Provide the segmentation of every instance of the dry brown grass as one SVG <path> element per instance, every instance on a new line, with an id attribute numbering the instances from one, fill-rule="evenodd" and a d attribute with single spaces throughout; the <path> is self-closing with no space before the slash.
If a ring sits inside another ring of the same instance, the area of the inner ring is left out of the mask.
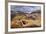
<path id="1" fill-rule="evenodd" d="M 24 15 L 17 15 L 13 18 L 11 22 L 12 22 L 11 25 L 12 28 L 18 28 L 29 27 L 33 27 L 38 26 L 36 27 L 41 26 L 41 14 L 35 13 L 33 14 L 29 14 L 33 17 L 31 18 L 30 18 Z M 29 15 L 28 14 L 28 16 L 29 16 Z M 34 16 L 35 15 L 37 16 Z"/>

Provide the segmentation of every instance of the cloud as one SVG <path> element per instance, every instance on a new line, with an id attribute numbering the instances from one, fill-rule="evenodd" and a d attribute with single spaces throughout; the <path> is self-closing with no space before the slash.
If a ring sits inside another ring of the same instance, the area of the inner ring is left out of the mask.
<path id="1" fill-rule="evenodd" d="M 16 5 L 13 6 L 12 4 L 11 9 L 13 11 L 17 11 L 15 12 L 20 11 L 27 13 L 30 13 L 34 11 L 42 9 L 39 7 L 41 6 L 14 6 Z"/>

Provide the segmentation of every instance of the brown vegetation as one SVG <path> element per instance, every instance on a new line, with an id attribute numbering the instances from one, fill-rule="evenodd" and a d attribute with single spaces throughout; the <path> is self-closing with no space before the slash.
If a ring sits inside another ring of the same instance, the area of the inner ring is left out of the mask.
<path id="1" fill-rule="evenodd" d="M 40 27 L 41 25 L 41 13 L 39 12 L 34 12 L 36 13 L 26 14 L 25 15 L 23 14 L 19 15 L 21 14 L 16 14 L 16 16 L 12 19 L 11 23 L 12 21 L 11 25 L 11 28 L 23 28 L 28 27 L 26 28 L 31 27 Z"/>

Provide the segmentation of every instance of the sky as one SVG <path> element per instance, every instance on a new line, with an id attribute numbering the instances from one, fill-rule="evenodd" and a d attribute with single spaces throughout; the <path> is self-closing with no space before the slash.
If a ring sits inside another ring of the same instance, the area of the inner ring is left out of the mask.
<path id="1" fill-rule="evenodd" d="M 21 6 L 11 5 L 11 10 L 16 12 L 19 11 L 26 13 L 30 13 L 37 10 L 40 10 L 42 8 L 39 6 Z"/>

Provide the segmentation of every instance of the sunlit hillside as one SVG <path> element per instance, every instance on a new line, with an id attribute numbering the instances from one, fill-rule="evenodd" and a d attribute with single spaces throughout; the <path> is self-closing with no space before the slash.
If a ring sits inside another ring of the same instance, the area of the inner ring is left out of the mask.
<path id="1" fill-rule="evenodd" d="M 12 18 L 11 23 L 11 28 L 23 28 L 27 27 L 25 28 L 31 27 L 29 28 L 34 27 L 40 27 L 41 25 L 41 11 L 37 11 L 39 10 L 35 11 L 31 13 L 22 13 L 24 12 L 16 13 L 16 15 Z"/>

